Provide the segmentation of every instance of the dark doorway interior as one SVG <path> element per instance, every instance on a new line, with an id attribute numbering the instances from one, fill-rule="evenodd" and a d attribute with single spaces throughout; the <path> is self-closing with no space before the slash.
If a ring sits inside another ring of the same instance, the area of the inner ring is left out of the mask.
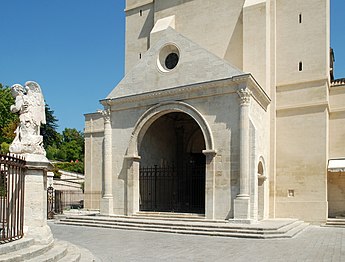
<path id="1" fill-rule="evenodd" d="M 200 128 L 194 120 L 186 114 L 180 113 L 170 113 L 163 116 L 154 122 L 147 131 L 142 141 L 140 149 L 140 154 L 142 158 L 139 176 L 140 182 L 140 210 L 145 211 L 168 212 L 191 213 L 205 214 L 205 155 L 201 152 L 205 147 L 203 136 Z"/>

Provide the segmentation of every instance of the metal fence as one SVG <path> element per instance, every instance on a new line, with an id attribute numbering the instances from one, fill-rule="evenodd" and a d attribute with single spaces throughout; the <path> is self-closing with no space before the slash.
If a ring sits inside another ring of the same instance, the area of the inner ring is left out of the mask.
<path id="1" fill-rule="evenodd" d="M 146 211 L 171 212 L 194 213 L 198 213 L 203 214 L 205 211 L 205 166 L 192 166 L 188 165 L 183 168 L 167 167 L 156 167 L 158 166 L 140 168 L 139 176 L 140 178 L 140 211 Z"/>
<path id="2" fill-rule="evenodd" d="M 84 195 L 81 191 L 69 190 L 56 190 L 52 187 L 50 186 L 47 190 L 47 218 L 49 219 L 53 219 L 55 214 L 62 214 L 63 210 L 74 209 L 82 209 L 84 206 Z"/>
<path id="3" fill-rule="evenodd" d="M 8 155 L 0 155 L 0 244 L 12 241 L 23 237 L 24 211 L 24 197 L 25 179 L 24 175 L 25 165 L 25 160 L 19 157 Z"/>

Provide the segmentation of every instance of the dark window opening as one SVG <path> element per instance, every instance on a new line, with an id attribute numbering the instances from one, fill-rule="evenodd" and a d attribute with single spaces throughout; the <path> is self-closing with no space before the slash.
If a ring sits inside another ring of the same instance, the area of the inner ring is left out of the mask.
<path id="1" fill-rule="evenodd" d="M 143 58 L 142 57 L 142 54 L 140 52 L 139 54 L 139 59 Z"/>
<path id="2" fill-rule="evenodd" d="M 302 71 L 303 70 L 303 66 L 302 62 L 299 62 L 299 71 Z"/>
<path id="3" fill-rule="evenodd" d="M 302 21 L 302 14 L 299 14 L 299 22 L 301 25 Z"/>
<path id="4" fill-rule="evenodd" d="M 143 16 L 143 10 L 140 9 L 139 11 L 139 15 L 142 16 Z"/>
<path id="5" fill-rule="evenodd" d="M 174 53 L 170 53 L 166 58 L 165 61 L 165 65 L 167 69 L 171 69 L 175 68 L 179 60 L 179 58 L 178 54 Z"/>

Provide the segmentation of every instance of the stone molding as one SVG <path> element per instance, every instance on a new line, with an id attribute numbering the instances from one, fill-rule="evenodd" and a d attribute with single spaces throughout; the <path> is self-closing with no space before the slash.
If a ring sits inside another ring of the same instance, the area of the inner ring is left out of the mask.
<path id="1" fill-rule="evenodd" d="M 322 79 L 309 80 L 287 83 L 281 83 L 278 85 L 276 87 L 277 92 L 281 92 L 288 91 L 297 90 L 301 89 L 301 85 L 302 83 L 304 88 L 308 87 L 312 87 L 323 86 L 326 84 L 330 87 L 330 84 L 328 79 L 326 78 L 320 78 Z"/>
<path id="2" fill-rule="evenodd" d="M 124 158 L 128 160 L 135 161 L 140 161 L 141 157 L 137 155 L 125 155 Z"/>
<path id="3" fill-rule="evenodd" d="M 240 105 L 243 106 L 248 106 L 250 103 L 252 92 L 247 87 L 245 88 L 241 88 L 241 89 L 237 91 L 238 96 L 239 94 L 240 100 Z"/>
<path id="4" fill-rule="evenodd" d="M 345 107 L 340 107 L 342 108 L 332 108 L 330 109 L 330 113 L 333 114 L 341 113 L 345 112 Z"/>
<path id="5" fill-rule="evenodd" d="M 266 181 L 267 180 L 267 176 L 259 174 L 258 175 L 258 179 L 261 180 Z"/>
<path id="6" fill-rule="evenodd" d="M 193 118 L 197 123 L 201 129 L 204 136 L 206 148 L 207 151 L 214 150 L 214 143 L 212 134 L 211 129 L 208 124 L 206 120 L 200 112 L 192 106 L 184 102 L 178 101 L 166 101 L 168 102 L 163 102 L 148 109 L 139 119 L 135 125 L 132 134 L 129 144 L 128 151 L 128 156 L 137 156 L 138 150 L 137 146 L 140 144 L 143 135 L 143 131 L 149 128 L 150 125 L 157 119 L 168 112 L 180 112 L 185 113 Z"/>
<path id="7" fill-rule="evenodd" d="M 21 155 L 23 156 L 26 162 L 26 168 L 30 170 L 34 169 L 35 170 L 37 169 L 47 171 L 53 170 L 54 166 L 51 163 L 44 155 L 34 154 L 25 154 Z"/>
<path id="8" fill-rule="evenodd" d="M 110 108 L 105 108 L 104 110 L 100 110 L 98 111 L 103 117 L 105 122 L 110 122 L 111 118 L 111 112 Z"/>
<path id="9" fill-rule="evenodd" d="M 130 5 L 127 5 L 124 11 L 127 12 L 133 9 L 141 7 L 154 2 L 154 0 L 144 0 L 146 1 L 142 1 L 139 3 L 134 4 Z"/>
<path id="10" fill-rule="evenodd" d="M 329 107 L 329 103 L 326 101 L 322 102 L 312 103 L 301 104 L 293 105 L 292 106 L 278 107 L 276 109 L 277 112 L 288 111 L 304 109 L 313 108 L 328 108 L 328 110 L 332 112 Z"/>
<path id="11" fill-rule="evenodd" d="M 217 151 L 215 150 L 202 150 L 202 153 L 207 156 L 212 156 L 213 157 L 217 155 Z"/>
<path id="12" fill-rule="evenodd" d="M 238 91 L 239 86 L 246 86 L 252 93 L 252 97 L 266 112 L 271 100 L 264 90 L 260 86 L 250 74 L 244 74 L 244 75 L 223 79 L 216 80 L 208 82 L 196 83 L 191 85 L 175 87 L 135 95 L 104 99 L 100 101 L 104 106 L 116 105 L 118 109 L 116 110 L 120 110 L 137 106 L 138 102 L 142 103 L 144 106 L 145 102 L 149 105 L 153 100 L 157 103 L 157 99 L 169 97 L 172 101 L 176 95 L 176 100 L 207 97 L 212 96 L 216 96 L 224 94 L 235 93 Z M 199 94 L 202 90 L 205 94 Z M 120 109 L 118 106 L 124 106 Z M 131 105 L 132 102 L 135 105 Z"/>

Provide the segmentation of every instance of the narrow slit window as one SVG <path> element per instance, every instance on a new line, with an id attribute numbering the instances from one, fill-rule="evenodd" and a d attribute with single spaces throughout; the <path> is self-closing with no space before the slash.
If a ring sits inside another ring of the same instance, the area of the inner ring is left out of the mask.
<path id="1" fill-rule="evenodd" d="M 139 15 L 142 16 L 143 14 L 143 10 L 140 9 L 139 11 Z"/>
<path id="2" fill-rule="evenodd" d="M 300 12 L 299 17 L 299 22 L 301 25 L 302 21 L 302 14 Z"/>
<path id="3" fill-rule="evenodd" d="M 299 62 L 299 71 L 302 71 L 303 69 L 303 63 L 301 62 Z"/>
<path id="4" fill-rule="evenodd" d="M 142 54 L 140 52 L 139 54 L 139 59 L 143 58 L 142 57 Z"/>

